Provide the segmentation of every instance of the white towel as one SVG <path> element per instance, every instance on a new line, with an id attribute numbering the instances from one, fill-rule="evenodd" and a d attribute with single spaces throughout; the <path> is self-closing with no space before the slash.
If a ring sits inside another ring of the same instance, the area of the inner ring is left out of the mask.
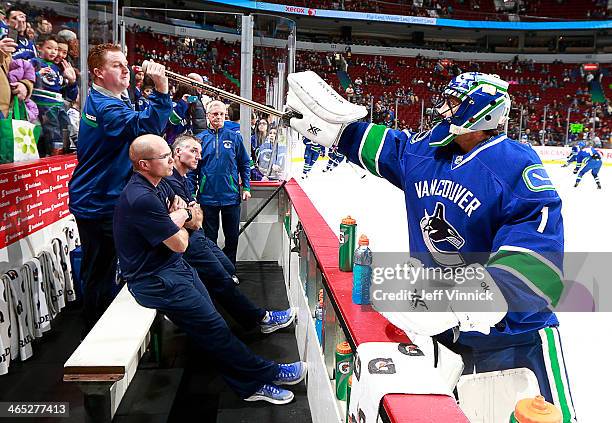
<path id="1" fill-rule="evenodd" d="M 31 258 L 22 268 L 22 272 L 29 278 L 32 292 L 32 306 L 34 322 L 34 334 L 36 338 L 40 338 L 44 332 L 48 331 L 51 327 L 50 323 L 51 317 L 44 290 L 44 285 L 42 268 L 40 262 L 37 258 Z"/>
<path id="2" fill-rule="evenodd" d="M 20 269 L 11 269 L 4 274 L 10 281 L 11 302 L 13 310 L 17 318 L 17 327 L 11 330 L 17 330 L 18 340 L 18 349 L 20 361 L 24 361 L 31 357 L 33 353 L 32 348 L 32 341 L 34 340 L 33 315 L 31 308 L 32 301 L 31 296 L 31 289 L 26 280 L 23 276 Z"/>
<path id="3" fill-rule="evenodd" d="M 349 410 L 350 422 L 358 422 L 373 423 L 377 421 L 380 400 L 387 394 L 439 394 L 452 396 L 454 388 L 463 370 L 463 364 L 461 357 L 440 344 L 433 342 L 432 338 L 416 336 L 411 344 L 376 342 L 360 344 L 357 349 L 353 375 Z"/>

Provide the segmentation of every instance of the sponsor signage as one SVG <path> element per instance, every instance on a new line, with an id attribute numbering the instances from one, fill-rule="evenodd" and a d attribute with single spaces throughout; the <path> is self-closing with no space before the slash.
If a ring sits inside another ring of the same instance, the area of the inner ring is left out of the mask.
<path id="1" fill-rule="evenodd" d="M 71 155 L 39 160 L 28 165 L 17 163 L 0 166 L 0 249 L 20 240 L 70 214 L 68 207 L 68 184 L 77 162 L 75 155 Z"/>

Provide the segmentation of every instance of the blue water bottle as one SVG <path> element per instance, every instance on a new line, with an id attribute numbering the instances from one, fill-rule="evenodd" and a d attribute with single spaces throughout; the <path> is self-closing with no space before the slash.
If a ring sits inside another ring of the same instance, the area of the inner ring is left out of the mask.
<path id="1" fill-rule="evenodd" d="M 315 326 L 318 340 L 320 345 L 322 346 L 323 340 L 323 317 L 324 313 L 323 298 L 323 289 L 320 289 L 318 299 L 317 305 L 315 311 Z"/>
<path id="2" fill-rule="evenodd" d="M 353 276 L 352 299 L 355 304 L 363 305 L 370 304 L 370 290 L 372 270 L 371 268 L 372 260 L 372 252 L 369 248 L 369 240 L 366 235 L 361 235 L 358 243 L 359 245 L 354 254 L 353 269 Z"/>
<path id="3" fill-rule="evenodd" d="M 323 303 L 319 302 L 315 310 L 315 324 L 318 341 L 321 346 L 322 346 L 323 333 Z"/>

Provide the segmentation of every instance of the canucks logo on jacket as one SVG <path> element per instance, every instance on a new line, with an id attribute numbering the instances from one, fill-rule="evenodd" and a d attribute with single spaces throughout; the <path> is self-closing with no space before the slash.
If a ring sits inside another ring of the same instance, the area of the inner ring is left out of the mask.
<path id="1" fill-rule="evenodd" d="M 496 330 L 506 333 L 518 333 L 556 324 L 556 317 L 548 310 L 558 304 L 562 292 L 563 230 L 560 199 L 537 154 L 531 148 L 508 139 L 504 133 L 485 140 L 468 153 L 463 153 L 455 142 L 443 147 L 432 147 L 432 132 L 414 133 L 396 131 L 381 125 L 354 123 L 347 127 L 339 141 L 339 151 L 347 155 L 349 160 L 385 179 L 404 191 L 408 217 L 410 253 L 423 261 L 426 266 L 463 266 L 475 263 L 484 264 L 508 301 L 509 312 Z"/>

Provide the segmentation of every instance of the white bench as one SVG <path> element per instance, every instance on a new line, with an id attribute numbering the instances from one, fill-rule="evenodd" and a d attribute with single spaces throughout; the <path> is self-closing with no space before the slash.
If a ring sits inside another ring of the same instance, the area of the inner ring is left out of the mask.
<path id="1" fill-rule="evenodd" d="M 145 352 L 150 339 L 150 329 L 156 315 L 156 310 L 145 308 L 136 303 L 125 285 L 100 319 L 64 365 L 64 382 L 77 382 L 84 394 L 85 409 L 93 421 L 110 422 L 116 411 L 136 372 L 140 358 Z"/>

